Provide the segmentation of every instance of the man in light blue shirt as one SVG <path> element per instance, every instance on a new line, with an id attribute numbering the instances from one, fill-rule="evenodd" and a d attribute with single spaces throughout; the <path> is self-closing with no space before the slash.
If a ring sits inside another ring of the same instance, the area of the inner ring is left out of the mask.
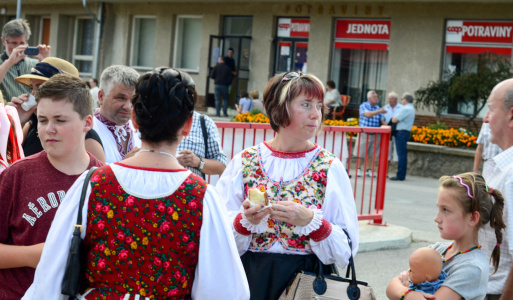
<path id="1" fill-rule="evenodd" d="M 383 114 L 386 123 L 392 127 L 391 136 L 391 141 L 389 145 L 389 154 L 388 161 L 398 161 L 397 150 L 396 152 L 395 142 L 396 124 L 391 122 L 393 116 L 397 115 L 397 114 L 403 106 L 402 104 L 398 104 L 399 96 L 396 92 L 392 91 L 387 95 L 388 104 L 383 107 L 387 112 Z"/>
<path id="2" fill-rule="evenodd" d="M 403 106 L 400 111 L 396 115 L 392 117 L 392 123 L 396 123 L 396 130 L 395 141 L 398 157 L 398 169 L 396 177 L 390 178 L 392 180 L 397 180 L 402 181 L 405 179 L 407 167 L 407 141 L 409 140 L 411 128 L 413 127 L 415 116 L 415 109 L 413 105 L 413 98 L 410 94 L 406 93 L 402 96 L 401 102 Z"/>

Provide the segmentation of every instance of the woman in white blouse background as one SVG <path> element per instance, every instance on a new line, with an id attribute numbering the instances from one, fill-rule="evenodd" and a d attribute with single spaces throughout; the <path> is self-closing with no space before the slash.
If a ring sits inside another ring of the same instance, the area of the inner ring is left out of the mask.
<path id="1" fill-rule="evenodd" d="M 132 158 L 97 169 L 94 173 L 87 191 L 83 211 L 82 236 L 87 250 L 86 278 L 87 288 L 81 292 L 80 299 L 249 299 L 249 290 L 230 227 L 225 217 L 226 209 L 214 188 L 208 185 L 201 177 L 182 167 L 175 158 L 178 145 L 184 136 L 189 134 L 193 118 L 193 110 L 197 95 L 193 81 L 187 73 L 170 68 L 159 68 L 142 76 L 136 86 L 136 93 L 133 99 L 132 120 L 141 133 L 142 147 Z M 77 218 L 79 200 L 85 176 L 84 173 L 68 191 L 55 216 L 32 285 L 22 299 L 69 299 L 60 293 L 73 229 Z"/>
<path id="2" fill-rule="evenodd" d="M 236 242 L 248 280 L 252 300 L 277 299 L 298 270 L 315 271 L 319 260 L 326 265 L 335 263 L 344 268 L 348 263 L 351 252 L 344 228 L 352 239 L 352 253 L 356 255 L 359 240 L 357 216 L 353 195 L 348 176 L 340 160 L 326 150 L 309 141 L 321 130 L 324 114 L 324 88 L 322 82 L 313 75 L 290 72 L 272 77 L 264 92 L 263 101 L 271 126 L 276 133 L 274 138 L 244 150 L 232 159 L 216 186 L 218 193 L 227 197 L 226 203 Z M 251 207 L 248 197 L 250 188 L 268 192 L 269 206 L 258 205 Z"/>

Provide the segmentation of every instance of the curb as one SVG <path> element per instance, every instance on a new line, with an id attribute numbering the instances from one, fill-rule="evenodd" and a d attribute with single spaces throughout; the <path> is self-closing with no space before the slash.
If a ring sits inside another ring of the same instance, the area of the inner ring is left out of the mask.
<path id="1" fill-rule="evenodd" d="M 360 243 L 358 253 L 390 249 L 403 249 L 408 247 L 412 241 L 412 231 L 405 227 L 389 224 L 386 226 L 381 226 L 371 225 L 366 221 L 360 221 L 359 223 Z"/>

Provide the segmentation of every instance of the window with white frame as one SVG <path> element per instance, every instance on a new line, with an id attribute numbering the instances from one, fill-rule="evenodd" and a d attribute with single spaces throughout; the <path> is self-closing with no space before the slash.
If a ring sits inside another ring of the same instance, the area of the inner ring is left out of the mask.
<path id="1" fill-rule="evenodd" d="M 192 72 L 199 72 L 200 50 L 201 46 L 202 26 L 202 17 L 198 16 L 178 16 L 177 19 L 175 41 L 174 67 Z"/>
<path id="2" fill-rule="evenodd" d="M 84 17 L 80 17 L 76 19 L 75 24 L 74 46 L 73 49 L 73 63 L 78 69 L 81 76 L 87 77 L 92 75 L 93 65 L 94 60 L 93 55 L 95 31 L 95 21 L 91 18 Z"/>
<path id="3" fill-rule="evenodd" d="M 156 16 L 134 16 L 133 20 L 130 64 L 133 68 L 141 70 L 151 70 L 154 66 L 155 41 L 156 39 Z"/>

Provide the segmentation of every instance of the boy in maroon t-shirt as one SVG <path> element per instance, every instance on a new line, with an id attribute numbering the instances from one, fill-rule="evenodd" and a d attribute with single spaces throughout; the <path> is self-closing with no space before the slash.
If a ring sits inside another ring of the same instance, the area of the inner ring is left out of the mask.
<path id="1" fill-rule="evenodd" d="M 0 174 L 0 299 L 20 299 L 33 281 L 34 272 L 39 261 L 47 234 L 56 211 L 66 192 L 84 171 L 94 166 L 104 165 L 85 150 L 85 135 L 93 126 L 92 110 L 93 106 L 91 95 L 87 86 L 80 78 L 65 74 L 60 74 L 54 76 L 40 87 L 36 94 L 39 137 L 43 146 L 44 151 L 16 162 Z"/>

